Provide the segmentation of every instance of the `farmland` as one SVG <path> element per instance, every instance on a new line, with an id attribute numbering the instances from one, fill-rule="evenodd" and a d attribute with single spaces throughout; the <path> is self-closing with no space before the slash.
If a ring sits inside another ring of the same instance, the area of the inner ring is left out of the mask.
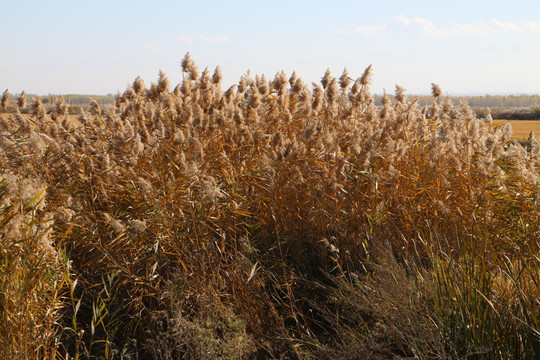
<path id="1" fill-rule="evenodd" d="M 172 359 L 312 358 L 525 359 L 540 357 L 540 283 L 539 142 L 528 134 L 537 121 L 497 125 L 490 116 L 479 118 L 465 102 L 455 106 L 434 83 L 429 105 L 421 106 L 398 85 L 392 97 L 385 93 L 377 107 L 370 91 L 371 66 L 356 77 L 344 72 L 336 77 L 327 70 L 319 84 L 307 85 L 294 74 L 277 73 L 274 78 L 242 76 L 233 87 L 221 89 L 221 69 L 200 71 L 188 53 L 182 62 L 183 81 L 174 87 L 163 72 L 148 87 L 139 77 L 108 106 L 92 101 L 74 118 L 67 103 L 60 96 L 47 112 L 41 100 L 22 97 L 3 101 L 0 146 L 0 358 L 96 359 L 145 358 Z M 529 140 L 524 146 L 514 138 Z"/>
<path id="2" fill-rule="evenodd" d="M 508 121 L 512 126 L 513 133 L 513 137 L 519 140 L 527 140 L 528 137 L 531 131 L 534 131 L 535 134 L 540 134 L 540 120 L 494 120 L 492 124 L 498 125 L 502 125 Z"/>

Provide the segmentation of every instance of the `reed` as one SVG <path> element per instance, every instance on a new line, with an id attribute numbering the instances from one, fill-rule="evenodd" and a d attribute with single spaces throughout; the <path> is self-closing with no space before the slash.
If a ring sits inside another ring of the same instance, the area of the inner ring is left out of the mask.
<path id="1" fill-rule="evenodd" d="M 114 107 L 93 102 L 74 121 L 67 119 L 68 108 L 61 96 L 51 114 L 45 114 L 38 98 L 28 116 L 17 111 L 2 121 L 0 148 L 2 172 L 2 257 L 1 348 L 22 358 L 328 358 L 530 358 L 539 357 L 539 278 L 538 153 L 533 135 L 527 148 L 512 139 L 512 125 L 492 126 L 490 116 L 480 120 L 464 101 L 457 107 L 432 83 L 432 104 L 422 107 L 398 85 L 393 97 L 386 94 L 378 107 L 369 89 L 372 66 L 354 80 L 346 70 L 336 79 L 328 69 L 318 84 L 307 85 L 295 74 L 279 73 L 272 79 L 246 74 L 231 88 L 221 90 L 221 70 L 200 72 L 188 53 L 182 62 L 183 82 L 172 88 L 164 72 L 148 88 L 140 77 L 115 99 Z M 21 340 L 34 339 L 21 349 Z"/>

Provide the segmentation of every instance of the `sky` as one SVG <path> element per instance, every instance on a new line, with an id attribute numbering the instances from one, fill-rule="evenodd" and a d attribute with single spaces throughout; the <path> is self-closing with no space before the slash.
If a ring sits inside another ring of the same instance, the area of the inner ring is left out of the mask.
<path id="1" fill-rule="evenodd" d="M 481 0 L 425 1 L 406 0 L 356 1 L 335 0 L 209 1 L 200 0 L 182 1 L 97 0 L 91 1 L 24 1 L 0 0 L 0 90 L 9 89 L 10 93 L 55 94 L 103 94 L 122 92 L 140 75 L 147 86 L 156 81 L 160 70 L 164 71 L 173 85 L 182 80 L 181 61 L 188 51 L 201 71 L 207 66 L 211 72 L 219 65 L 224 75 L 223 90 L 237 82 L 243 74 L 273 76 L 282 69 L 289 76 L 293 71 L 307 83 L 319 82 L 327 68 L 336 76 L 340 76 L 345 67 L 352 78 L 361 76 L 365 68 L 372 63 L 373 73 L 371 89 L 373 93 L 393 92 L 396 84 L 406 88 L 409 95 L 430 93 L 431 83 L 438 83 L 445 94 L 540 94 L 540 0 L 486 1 Z"/>

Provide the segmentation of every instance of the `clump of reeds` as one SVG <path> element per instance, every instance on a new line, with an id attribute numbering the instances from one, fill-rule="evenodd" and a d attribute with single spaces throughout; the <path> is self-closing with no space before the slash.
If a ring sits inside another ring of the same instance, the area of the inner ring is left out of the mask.
<path id="1" fill-rule="evenodd" d="M 37 193 L 46 186 L 47 200 L 38 208 L 26 206 L 30 199 L 21 200 L 21 224 L 32 240 L 19 247 L 59 259 L 65 274 L 39 302 L 52 312 L 32 311 L 31 323 L 47 323 L 47 336 L 57 339 L 45 349 L 75 357 L 151 356 L 204 358 L 204 347 L 211 357 L 360 357 L 372 354 L 418 358 L 480 356 L 495 358 L 538 356 L 538 163 L 536 144 L 526 149 L 512 139 L 511 126 L 493 127 L 489 118 L 479 120 L 465 102 L 458 106 L 443 97 L 438 85 L 432 84 L 432 104 L 422 108 L 397 85 L 394 100 L 386 93 L 377 107 L 369 89 L 371 66 L 356 80 L 345 70 L 338 79 L 327 70 L 319 84 L 306 85 L 296 74 L 279 73 L 272 79 L 244 74 L 237 84 L 223 91 L 221 69 L 199 71 L 188 53 L 182 62 L 183 81 L 173 88 L 163 72 L 148 88 L 139 77 L 116 99 L 114 108 L 93 103 L 74 120 L 61 97 L 49 117 L 37 99 L 29 116 L 17 112 L 2 123 L 0 162 L 6 174 L 35 181 Z M 37 284 L 58 274 L 55 266 L 46 273 L 33 271 Z M 34 227 L 47 222 L 45 239 Z M 25 108 L 24 93 L 19 97 L 18 109 Z M 21 332 L 8 324 L 5 332 Z M 14 291 L 5 293 L 12 303 Z"/>
<path id="2" fill-rule="evenodd" d="M 54 357 L 56 352 L 56 322 L 60 319 L 62 290 L 62 265 L 59 257 L 52 246 L 52 237 L 54 221 L 54 214 L 46 211 L 46 187 L 39 179 L 24 177 L 8 172 L 0 174 L 0 353 L 0 357 L 17 359 Z"/>

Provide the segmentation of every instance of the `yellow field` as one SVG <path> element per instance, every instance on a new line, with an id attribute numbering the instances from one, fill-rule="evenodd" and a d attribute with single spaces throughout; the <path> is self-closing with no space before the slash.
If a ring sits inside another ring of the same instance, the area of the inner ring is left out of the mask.
<path id="1" fill-rule="evenodd" d="M 540 134 L 540 120 L 493 120 L 493 125 L 501 125 L 508 121 L 512 124 L 513 134 L 514 138 L 521 140 L 526 140 L 528 137 L 531 130 L 533 130 L 537 135 Z"/>
<path id="2" fill-rule="evenodd" d="M 78 115 L 67 115 L 67 117 L 71 122 L 73 124 L 78 124 L 77 119 L 78 119 Z M 7 118 L 11 115 L 8 113 L 0 113 L 0 119 L 5 118 Z M 30 115 L 28 114 L 23 114 L 23 116 L 25 116 L 28 118 L 30 118 Z"/>

